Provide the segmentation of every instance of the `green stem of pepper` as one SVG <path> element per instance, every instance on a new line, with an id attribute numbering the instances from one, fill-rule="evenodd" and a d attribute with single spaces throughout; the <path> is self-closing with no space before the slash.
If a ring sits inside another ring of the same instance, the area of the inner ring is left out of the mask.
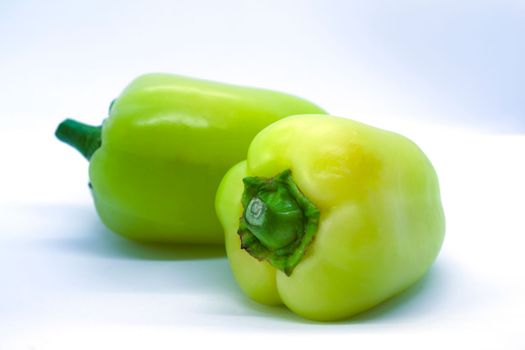
<path id="1" fill-rule="evenodd" d="M 60 140 L 70 145 L 76 149 L 89 161 L 93 154 L 101 145 L 101 134 L 102 126 L 96 126 L 88 125 L 71 119 L 67 119 L 59 124 L 55 132 L 55 136 Z"/>
<path id="2" fill-rule="evenodd" d="M 290 169 L 272 178 L 254 177 L 247 177 L 243 179 L 245 189 L 242 199 L 244 209 L 238 232 L 241 239 L 242 248 L 254 257 L 260 260 L 265 260 L 277 268 L 289 275 L 301 260 L 314 237 L 317 230 L 320 214 L 317 209 L 299 189 L 292 179 Z"/>

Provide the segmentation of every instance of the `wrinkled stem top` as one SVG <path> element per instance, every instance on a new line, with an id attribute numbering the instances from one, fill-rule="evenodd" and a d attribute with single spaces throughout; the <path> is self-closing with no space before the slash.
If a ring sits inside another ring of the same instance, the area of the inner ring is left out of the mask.
<path id="1" fill-rule="evenodd" d="M 242 200 L 244 211 L 240 221 L 239 232 L 243 249 L 259 260 L 266 260 L 275 267 L 290 275 L 295 267 L 303 257 L 317 230 L 319 218 L 319 211 L 301 192 L 292 179 L 290 169 L 272 178 L 254 177 L 247 177 L 243 179 L 245 187 Z"/>

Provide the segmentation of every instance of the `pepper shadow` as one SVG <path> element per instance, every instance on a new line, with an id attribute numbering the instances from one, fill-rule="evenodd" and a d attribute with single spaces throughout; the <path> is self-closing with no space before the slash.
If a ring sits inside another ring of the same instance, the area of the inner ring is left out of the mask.
<path id="1" fill-rule="evenodd" d="M 353 326 L 363 324 L 385 324 L 395 322 L 415 322 L 425 318 L 431 318 L 442 306 L 441 300 L 445 302 L 450 291 L 448 284 L 446 268 L 441 264 L 436 264 L 422 279 L 403 291 L 372 308 L 347 319 L 329 322 L 324 322 L 305 319 L 295 314 L 284 306 L 268 306 L 256 303 L 240 293 L 236 293 L 237 302 L 242 305 L 244 310 L 249 310 L 244 316 L 259 317 L 288 324 L 305 325 L 316 325 L 316 328 L 306 327 L 304 331 L 329 330 L 337 331 L 338 327 Z M 274 327 L 269 325 L 270 329 Z"/>
<path id="2" fill-rule="evenodd" d="M 48 248 L 64 252 L 72 252 L 79 254 L 95 256 L 104 258 L 150 260 L 184 260 L 213 259 L 225 257 L 225 249 L 223 245 L 204 245 L 147 243 L 137 242 L 123 238 L 105 227 L 99 220 L 94 210 L 82 207 L 68 208 L 69 216 L 76 218 L 61 228 L 61 234 L 51 238 L 40 240 L 38 244 L 44 245 Z"/>
<path id="3" fill-rule="evenodd" d="M 86 207 L 62 208 L 38 212 L 53 223 L 62 222 L 56 228 L 61 231 L 50 237 L 33 242 L 46 248 L 60 253 L 90 256 L 113 259 L 130 260 L 169 261 L 181 263 L 200 260 L 197 267 L 202 266 L 203 273 L 183 273 L 184 269 L 177 269 L 167 264 L 164 269 L 156 265 L 154 270 L 146 266 L 148 284 L 137 280 L 135 271 L 130 272 L 130 276 L 120 276 L 116 281 L 107 281 L 107 285 L 113 285 L 117 288 L 139 291 L 162 290 L 172 293 L 184 286 L 184 290 L 207 290 L 214 286 L 233 303 L 224 308 L 220 307 L 210 308 L 213 313 L 226 314 L 233 316 L 263 318 L 273 323 L 277 320 L 284 323 L 299 325 L 347 325 L 396 322 L 411 322 L 432 316 L 442 305 L 451 292 L 451 279 L 454 279 L 456 268 L 447 266 L 443 260 L 438 261 L 425 277 L 402 292 L 375 307 L 346 320 L 334 322 L 318 322 L 304 319 L 296 315 L 283 306 L 272 307 L 259 304 L 248 299 L 235 285 L 225 259 L 225 251 L 223 246 L 168 245 L 138 243 L 123 238 L 107 229 L 99 220 L 92 208 Z M 205 273 L 210 267 L 204 260 L 222 260 L 217 264 L 212 264 L 212 271 Z M 171 271 L 171 282 L 158 282 L 165 281 L 166 271 Z M 60 212 L 60 218 L 55 214 Z"/>
<path id="4" fill-rule="evenodd" d="M 409 322 L 428 317 L 432 315 L 434 310 L 440 307 L 439 300 L 446 300 L 446 296 L 450 290 L 448 286 L 447 274 L 443 265 L 438 263 L 434 265 L 424 277 L 406 289 L 374 307 L 359 314 L 348 320 L 339 322 L 342 323 L 358 324 L 365 323 L 385 323 L 395 320 Z"/>

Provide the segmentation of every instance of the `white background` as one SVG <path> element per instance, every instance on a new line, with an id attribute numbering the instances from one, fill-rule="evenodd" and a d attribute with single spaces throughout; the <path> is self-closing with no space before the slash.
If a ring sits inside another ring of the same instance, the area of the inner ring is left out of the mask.
<path id="1" fill-rule="evenodd" d="M 524 208 L 525 180 L 525 3 L 518 1 L 329 1 L 60 1 L 2 0 L 0 7 L 0 349 L 63 349 L 168 348 L 226 344 L 234 348 L 265 348 L 276 346 L 326 347 L 336 343 L 345 348 L 525 348 Z M 235 285 L 221 248 L 158 247 L 142 246 L 122 239 L 106 230 L 96 217 L 87 188 L 87 164 L 80 155 L 53 139 L 54 127 L 66 116 L 96 124 L 105 116 L 109 103 L 137 74 L 159 71 L 287 91 L 313 100 L 335 115 L 344 116 L 403 133 L 421 145 L 439 171 L 448 232 L 440 257 L 426 278 L 400 296 L 347 322 L 321 324 L 302 320 L 283 308 L 262 307 L 246 299 Z"/>

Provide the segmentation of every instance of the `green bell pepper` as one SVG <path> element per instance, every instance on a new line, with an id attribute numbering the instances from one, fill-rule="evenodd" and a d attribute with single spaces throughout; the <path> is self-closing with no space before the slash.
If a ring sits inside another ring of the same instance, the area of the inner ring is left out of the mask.
<path id="1" fill-rule="evenodd" d="M 101 126 L 89 126 L 73 120 L 66 120 L 59 125 L 56 135 L 59 139 L 75 147 L 90 161 L 89 170 L 90 184 L 97 212 L 104 223 L 113 231 L 131 239 L 150 242 L 195 243 L 211 244 L 223 242 L 223 234 L 214 210 L 214 197 L 221 178 L 231 166 L 245 158 L 248 145 L 259 131 L 276 120 L 298 113 L 325 113 L 322 109 L 305 100 L 279 92 L 230 85 L 166 74 L 148 74 L 135 79 L 110 106 L 109 116 Z"/>
<path id="2" fill-rule="evenodd" d="M 235 278 L 243 291 L 254 300 L 267 305 L 284 304 L 298 315 L 314 320 L 334 320 L 346 318 L 372 307 L 407 288 L 425 274 L 437 256 L 444 238 L 445 222 L 436 174 L 429 160 L 415 144 L 403 136 L 342 118 L 314 115 L 299 115 L 280 120 L 261 131 L 251 143 L 246 160 L 231 168 L 220 184 L 216 199 L 216 211 L 225 231 L 227 255 Z"/>

